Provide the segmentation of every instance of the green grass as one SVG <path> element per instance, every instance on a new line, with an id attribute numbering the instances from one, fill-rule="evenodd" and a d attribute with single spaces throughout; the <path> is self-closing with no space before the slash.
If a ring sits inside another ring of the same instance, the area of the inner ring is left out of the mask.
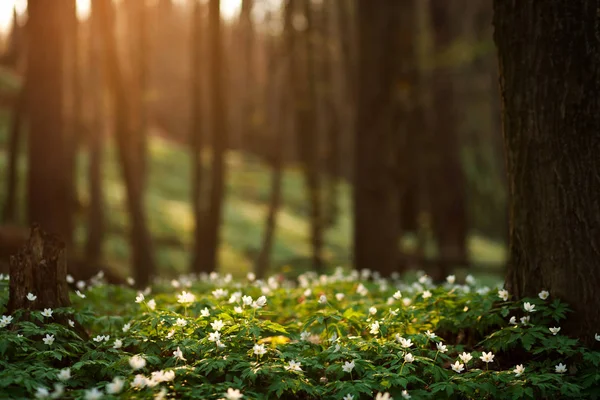
<path id="1" fill-rule="evenodd" d="M 156 256 L 163 274 L 174 275 L 186 272 L 192 244 L 193 217 L 190 205 L 190 159 L 185 147 L 158 137 L 151 137 L 149 144 L 149 174 L 146 198 L 146 205 L 151 232 L 155 238 L 165 238 L 174 239 L 182 245 L 156 246 Z M 254 258 L 260 247 L 269 194 L 270 169 L 258 159 L 231 151 L 227 156 L 228 173 L 227 180 L 227 196 L 224 212 L 224 221 L 219 258 L 222 272 L 230 272 L 237 276 L 243 275 L 252 268 Z M 283 191 L 283 204 L 279 215 L 271 263 L 278 271 L 287 266 L 300 269 L 308 268 L 310 255 L 309 226 L 306 216 L 308 212 L 302 174 L 296 166 L 285 169 Z M 127 269 L 129 252 L 125 234 L 128 226 L 128 217 L 125 205 L 125 192 L 112 144 L 107 150 L 103 172 L 106 207 L 106 213 L 110 233 L 104 245 L 107 264 Z M 350 261 L 351 239 L 350 196 L 348 184 L 342 184 L 340 192 L 340 214 L 336 224 L 326 232 L 325 262 L 331 266 L 348 265 Z M 468 240 L 472 260 L 477 263 L 500 264 L 504 261 L 504 245 L 473 234 Z M 87 172 L 87 155 L 84 151 L 78 159 L 78 184 L 79 196 L 84 207 L 88 204 Z M 6 171 L 6 122 L 0 132 L 0 171 Z M 76 241 L 80 246 L 85 238 L 85 211 L 77 216 Z M 25 172 L 25 162 L 21 160 L 19 171 L 22 177 Z M 4 189 L 6 177 L 4 173 L 0 177 L 0 188 Z M 24 186 L 20 184 L 19 199 L 24 199 Z M 491 270 L 491 276 L 497 280 L 498 271 Z M 410 238 L 406 242 L 409 248 Z"/>

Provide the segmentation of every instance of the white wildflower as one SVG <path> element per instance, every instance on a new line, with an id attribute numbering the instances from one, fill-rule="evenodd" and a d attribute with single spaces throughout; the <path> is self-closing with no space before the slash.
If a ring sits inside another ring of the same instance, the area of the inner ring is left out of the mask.
<path id="1" fill-rule="evenodd" d="M 483 362 L 488 363 L 493 362 L 495 355 L 490 351 L 489 353 L 483 352 L 480 358 Z"/>
<path id="2" fill-rule="evenodd" d="M 513 371 L 517 377 L 518 377 L 524 373 L 525 369 L 523 365 L 521 363 L 520 365 L 516 365 L 515 369 Z"/>
<path id="3" fill-rule="evenodd" d="M 144 368 L 146 364 L 146 360 L 142 357 L 138 355 L 133 355 L 129 360 L 129 364 L 133 370 L 136 370 Z"/>
<path id="4" fill-rule="evenodd" d="M 463 364 L 458 361 L 457 361 L 453 364 L 450 365 L 455 372 L 460 373 L 464 370 L 464 364 Z"/>
<path id="5" fill-rule="evenodd" d="M 55 340 L 54 335 L 46 334 L 45 338 L 42 339 L 44 343 L 44 344 L 48 345 L 52 345 Z"/>
<path id="6" fill-rule="evenodd" d="M 284 366 L 286 370 L 297 371 L 301 372 L 302 371 L 301 366 L 301 362 L 297 362 L 293 360 L 290 360 L 288 366 Z"/>
<path id="7" fill-rule="evenodd" d="M 63 368 L 65 369 L 61 369 L 57 376 L 58 379 L 63 382 L 69 380 L 71 377 L 71 373 L 70 368 Z"/>
<path id="8" fill-rule="evenodd" d="M 345 362 L 343 366 L 342 365 L 342 369 L 344 372 L 351 373 L 355 366 L 355 361 L 353 360 L 350 362 Z"/>

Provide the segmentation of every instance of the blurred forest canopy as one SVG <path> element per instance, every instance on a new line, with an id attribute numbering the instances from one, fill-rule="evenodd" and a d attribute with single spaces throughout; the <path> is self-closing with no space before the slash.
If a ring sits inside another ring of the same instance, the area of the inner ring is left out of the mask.
<path id="1" fill-rule="evenodd" d="M 385 10 L 352 0 L 127 0 L 55 1 L 31 0 L 15 8 L 3 6 L 0 69 L 0 258 L 5 260 L 23 243 L 29 223 L 39 222 L 44 229 L 61 234 L 70 248 L 70 274 L 84 278 L 103 268 L 119 279 L 132 275 L 143 286 L 154 276 L 222 271 L 240 274 L 252 271 L 261 277 L 274 272 L 297 274 L 308 269 L 323 271 L 339 265 L 367 266 L 359 254 L 371 254 L 368 267 L 387 275 L 421 267 L 438 280 L 457 267 L 498 276 L 502 273 L 507 235 L 507 206 L 496 58 L 492 36 L 492 3 L 467 0 L 393 0 Z"/>

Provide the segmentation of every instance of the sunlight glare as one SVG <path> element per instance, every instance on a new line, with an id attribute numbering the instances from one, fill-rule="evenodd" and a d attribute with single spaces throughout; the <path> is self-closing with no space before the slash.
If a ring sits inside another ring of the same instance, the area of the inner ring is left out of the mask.
<path id="1" fill-rule="evenodd" d="M 11 26 L 12 26 L 13 10 L 15 4 L 15 0 L 5 0 L 0 2 L 0 32 L 5 33 L 9 31 Z"/>
<path id="2" fill-rule="evenodd" d="M 231 20 L 237 17 L 241 10 L 242 0 L 221 0 L 220 8 L 222 17 L 227 20 Z"/>

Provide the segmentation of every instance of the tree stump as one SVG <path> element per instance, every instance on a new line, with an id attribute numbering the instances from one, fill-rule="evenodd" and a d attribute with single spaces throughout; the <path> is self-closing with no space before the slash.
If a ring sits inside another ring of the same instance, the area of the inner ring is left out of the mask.
<path id="1" fill-rule="evenodd" d="M 17 309 L 34 310 L 40 310 L 46 308 L 70 307 L 69 289 L 66 281 L 67 269 L 65 244 L 58 237 L 43 232 L 38 225 L 32 225 L 29 238 L 18 254 L 10 257 L 10 275 L 8 313 L 12 313 Z M 27 297 L 30 292 L 37 297 L 32 302 Z"/>

